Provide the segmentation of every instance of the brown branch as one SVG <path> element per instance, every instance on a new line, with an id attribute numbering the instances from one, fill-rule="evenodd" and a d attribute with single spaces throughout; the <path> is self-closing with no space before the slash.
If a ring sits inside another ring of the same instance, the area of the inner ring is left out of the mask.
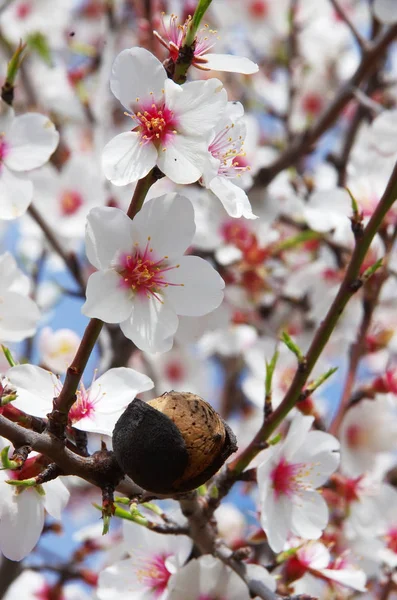
<path id="1" fill-rule="evenodd" d="M 318 121 L 289 144 L 287 148 L 271 165 L 260 170 L 257 175 L 255 181 L 255 186 L 267 185 L 282 171 L 297 163 L 304 155 L 313 151 L 316 143 L 321 137 L 335 122 L 343 110 L 354 97 L 355 89 L 361 85 L 377 68 L 379 59 L 383 57 L 389 46 L 397 37 L 397 24 L 380 34 L 377 38 L 363 53 L 361 62 L 351 79 L 344 83 L 333 100 L 319 117 Z"/>
<path id="2" fill-rule="evenodd" d="M 143 491 L 128 478 L 122 479 L 123 476 L 111 452 L 101 451 L 87 457 L 80 456 L 68 448 L 57 438 L 47 432 L 40 433 L 24 428 L 0 415 L 0 435 L 10 441 L 16 448 L 27 445 L 33 450 L 46 456 L 60 468 L 64 475 L 75 475 L 102 489 L 107 483 L 115 483 L 119 491 L 126 495 L 133 496 L 141 496 Z"/>
<path id="3" fill-rule="evenodd" d="M 339 16 L 344 22 L 350 30 L 355 40 L 360 47 L 361 51 L 365 51 L 367 49 L 368 43 L 359 32 L 351 20 L 346 12 L 339 3 L 339 0 L 330 0 L 330 2 Z"/>
<path id="4" fill-rule="evenodd" d="M 247 448 L 233 461 L 226 468 L 215 480 L 214 484 L 218 489 L 218 498 L 231 487 L 230 481 L 235 479 L 248 465 L 263 447 L 264 444 L 298 401 L 311 372 L 324 349 L 345 307 L 352 296 L 364 283 L 360 275 L 360 270 L 372 240 L 381 226 L 385 216 L 397 198 L 397 163 L 396 163 L 384 193 L 370 220 L 364 230 L 362 235 L 357 241 L 340 288 L 325 317 L 317 330 L 308 350 L 304 368 L 298 369 L 288 390 L 279 406 L 262 425 Z"/>

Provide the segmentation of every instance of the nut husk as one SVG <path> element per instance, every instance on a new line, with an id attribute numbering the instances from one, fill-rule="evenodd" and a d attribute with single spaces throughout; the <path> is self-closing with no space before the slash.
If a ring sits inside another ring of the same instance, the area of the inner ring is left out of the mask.
<path id="1" fill-rule="evenodd" d="M 138 485 L 151 492 L 166 495 L 170 495 L 191 490 L 204 483 L 217 472 L 229 455 L 237 450 L 236 439 L 232 431 L 211 406 L 200 397 L 191 393 L 171 391 L 146 403 L 138 399 L 133 400 L 116 424 L 113 434 L 113 447 L 116 458 L 121 467 Z"/>

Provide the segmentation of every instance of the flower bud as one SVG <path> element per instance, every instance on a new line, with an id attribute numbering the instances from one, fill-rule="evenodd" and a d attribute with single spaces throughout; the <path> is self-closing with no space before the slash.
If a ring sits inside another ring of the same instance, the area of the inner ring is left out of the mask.
<path id="1" fill-rule="evenodd" d="M 192 490 L 204 483 L 217 472 L 229 455 L 237 450 L 236 439 L 232 431 L 211 406 L 201 398 L 191 393 L 171 391 L 146 403 L 138 399 L 132 401 L 117 422 L 113 434 L 113 447 L 116 458 L 121 468 L 137 484 L 150 492 L 167 495 Z"/>

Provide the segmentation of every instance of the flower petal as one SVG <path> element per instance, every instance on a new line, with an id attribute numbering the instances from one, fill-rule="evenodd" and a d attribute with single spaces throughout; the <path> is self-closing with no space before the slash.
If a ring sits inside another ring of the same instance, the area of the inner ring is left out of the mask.
<path id="1" fill-rule="evenodd" d="M 185 256 L 180 259 L 179 268 L 173 269 L 167 273 L 167 282 L 174 284 L 165 288 L 165 295 L 178 315 L 191 316 L 202 316 L 214 310 L 221 304 L 224 294 L 222 291 L 225 285 L 223 280 L 218 273 L 208 262 L 201 258 L 194 256 Z"/>
<path id="2" fill-rule="evenodd" d="M 219 198 L 228 214 L 234 218 L 238 218 L 243 217 L 249 219 L 254 219 L 258 218 L 253 212 L 247 195 L 244 190 L 237 186 L 230 180 L 225 177 L 217 176 L 212 179 L 209 184 L 209 187 L 214 194 Z"/>
<path id="3" fill-rule="evenodd" d="M 134 48 L 123 50 L 116 58 L 113 64 L 110 85 L 112 91 L 116 98 L 129 110 L 135 111 L 136 104 L 136 99 L 139 98 L 140 102 L 155 101 L 160 100 L 163 95 L 164 82 L 167 80 L 167 74 L 161 62 L 150 52 L 144 48 L 134 47 Z"/>
<path id="4" fill-rule="evenodd" d="M 178 326 L 178 318 L 173 309 L 169 306 L 153 297 L 148 298 L 136 296 L 134 300 L 133 311 L 130 318 L 120 324 L 120 327 L 126 337 L 130 339 L 143 351 L 152 353 L 168 351 L 172 346 L 173 338 Z"/>
<path id="5" fill-rule="evenodd" d="M 133 247 L 132 228 L 132 221 L 124 212 L 119 209 L 110 207 L 96 207 L 91 210 L 87 216 L 86 235 L 86 253 L 88 258 L 92 265 L 98 269 L 106 269 L 111 266 L 112 262 L 120 252 L 131 252 Z"/>
<path id="6" fill-rule="evenodd" d="M 190 82 L 180 86 L 169 79 L 165 82 L 165 94 L 167 107 L 174 112 L 177 119 L 177 129 L 185 134 L 200 137 L 211 131 L 216 124 L 227 103 L 227 94 L 221 81 L 215 78 L 211 78 L 206 81 L 201 81 Z"/>
<path id="7" fill-rule="evenodd" d="M 169 140 L 164 151 L 159 152 L 157 163 L 158 166 L 165 175 L 174 182 L 180 184 L 186 184 L 193 183 L 200 178 L 206 161 L 208 156 L 208 145 L 205 141 L 195 137 L 189 137 L 181 134 L 177 134 L 172 136 Z"/>
<path id="8" fill-rule="evenodd" d="M 103 151 L 102 158 L 102 167 L 106 178 L 112 182 L 115 186 L 124 186 L 137 180 L 142 178 L 155 166 L 157 157 L 157 151 L 152 143 L 142 144 L 139 133 L 130 131 L 122 133 L 118 135 L 108 142 Z"/>
<path id="9" fill-rule="evenodd" d="M 31 415 L 43 418 L 50 412 L 52 408 L 53 398 L 57 396 L 61 388 L 61 383 L 53 374 L 43 368 L 27 364 L 15 366 L 9 369 L 6 374 L 11 383 L 17 388 L 17 398 L 12 404 L 17 408 Z"/>
<path id="10" fill-rule="evenodd" d="M 37 168 L 41 166 L 48 161 L 51 155 L 55 150 L 59 141 L 59 134 L 55 128 L 54 124 L 44 115 L 32 113 L 28 113 L 23 115 L 16 117 L 11 126 L 7 135 L 7 143 L 9 147 L 7 154 L 4 160 L 5 164 L 11 169 L 17 171 L 26 171 Z"/>
<path id="11" fill-rule="evenodd" d="M 36 304 L 31 298 L 23 296 L 14 292 L 7 291 L 2 294 L 0 305 L 0 339 L 4 341 L 20 341 L 33 335 L 36 331 L 38 322 L 40 318 L 40 312 Z"/>
<path id="12" fill-rule="evenodd" d="M 210 53 L 203 56 L 205 60 L 203 64 L 204 68 L 218 71 L 239 73 L 248 75 L 258 72 L 259 68 L 257 64 L 247 58 L 233 55 L 225 54 Z"/>
<path id="13" fill-rule="evenodd" d="M 0 551 L 9 559 L 15 561 L 19 561 L 26 557 L 33 549 L 36 545 L 40 537 L 44 523 L 44 510 L 42 500 L 36 490 L 32 489 L 26 489 L 20 494 L 14 494 L 11 501 L 3 511 L 0 521 Z"/>
<path id="14" fill-rule="evenodd" d="M 22 175 L 16 175 L 9 170 L 5 165 L 0 165 L 0 196 L 1 200 L 0 209 L 0 219 L 11 220 L 18 218 L 25 213 L 33 198 L 33 183 Z"/>
<path id="15" fill-rule="evenodd" d="M 146 202 L 141 210 L 136 216 L 132 223 L 133 239 L 139 241 L 141 248 L 145 248 L 149 237 L 155 257 L 159 260 L 167 255 L 169 259 L 182 256 L 191 243 L 195 232 L 194 210 L 190 201 L 182 195 L 170 193 Z"/>
<path id="16" fill-rule="evenodd" d="M 46 483 L 45 486 L 44 507 L 49 514 L 55 519 L 60 521 L 62 517 L 62 513 L 68 502 L 71 494 L 64 484 L 59 478 Z"/>
<path id="17" fill-rule="evenodd" d="M 300 537 L 304 539 L 319 539 L 328 522 L 328 507 L 323 497 L 316 491 L 301 490 L 298 495 L 294 498 L 294 502 L 291 506 L 291 527 L 293 532 Z"/>
<path id="18" fill-rule="evenodd" d="M 90 396 L 96 397 L 99 396 L 99 400 L 95 403 L 95 411 L 107 414 L 124 408 L 134 399 L 136 395 L 144 391 L 150 390 L 154 387 L 154 383 L 149 377 L 130 368 L 121 367 L 111 369 L 95 380 L 90 388 Z"/>
<path id="19" fill-rule="evenodd" d="M 131 293 L 130 289 L 125 289 L 120 285 L 121 279 L 119 274 L 113 270 L 99 271 L 90 276 L 87 283 L 86 296 L 86 301 L 81 309 L 82 313 L 88 317 L 100 319 L 108 323 L 119 323 L 129 317 L 133 308 Z"/>

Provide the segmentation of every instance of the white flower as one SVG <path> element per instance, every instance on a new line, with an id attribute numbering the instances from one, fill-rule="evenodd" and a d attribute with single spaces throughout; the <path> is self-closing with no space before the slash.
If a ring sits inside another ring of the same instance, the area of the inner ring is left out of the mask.
<path id="1" fill-rule="evenodd" d="M 396 4 L 395 0 L 375 0 L 373 6 L 373 11 L 376 18 L 380 21 L 387 24 L 392 24 L 397 22 L 397 15 Z"/>
<path id="2" fill-rule="evenodd" d="M 341 425 L 340 433 L 341 447 L 341 461 L 344 472 L 351 476 L 356 476 L 366 471 L 372 471 L 376 468 L 378 461 L 382 454 L 391 452 L 397 448 L 397 441 L 396 404 L 392 394 L 378 394 L 374 400 L 365 399 L 348 409 Z"/>
<path id="3" fill-rule="evenodd" d="M 138 393 L 148 390 L 153 387 L 153 382 L 146 376 L 128 368 L 121 367 L 111 369 L 93 382 L 90 388 L 86 390 L 81 383 L 81 389 L 77 391 L 77 399 L 69 413 L 70 424 L 77 429 L 89 432 L 111 435 L 116 422 L 126 407 Z M 51 411 L 54 397 L 58 396 L 62 388 L 62 383 L 55 375 L 44 369 L 31 365 L 19 365 L 8 370 L 7 375 L 10 382 L 17 388 L 17 398 L 12 404 L 17 408 L 31 415 L 43 418 Z"/>
<path id="4" fill-rule="evenodd" d="M 0 340 L 16 342 L 31 336 L 35 333 L 40 315 L 36 303 L 27 296 L 29 288 L 29 279 L 19 269 L 14 258 L 7 252 L 0 256 Z"/>
<path id="5" fill-rule="evenodd" d="M 345 586 L 360 592 L 365 592 L 366 577 L 365 573 L 352 565 L 342 555 L 333 561 L 330 553 L 327 547 L 320 542 L 310 542 L 300 547 L 292 559 L 292 561 L 298 561 L 298 565 L 294 565 L 293 570 L 297 570 L 302 569 L 302 574 L 307 571 L 306 577 L 312 576 Z"/>
<path id="6" fill-rule="evenodd" d="M 10 4 L 2 4 L 2 11 L 0 20 L 1 26 L 7 33 L 7 40 L 17 44 L 21 39 L 25 40 L 31 35 L 39 33 L 43 34 L 48 41 L 53 45 L 59 45 L 64 43 L 62 36 L 67 27 L 68 20 L 72 12 L 72 7 L 69 0 L 58 0 L 55 5 L 52 0 L 15 0 Z M 51 16 L 50 21 L 51 26 L 49 26 L 49 15 Z"/>
<path id="7" fill-rule="evenodd" d="M 169 594 L 166 600 L 197 600 L 215 598 L 224 598 L 228 600 L 247 600 L 251 597 L 247 586 L 237 574 L 212 555 L 204 555 L 190 561 L 172 577 L 169 583 Z M 256 565 L 246 565 L 247 574 L 260 581 L 274 592 L 276 586 L 275 581 L 269 574 L 266 569 Z"/>
<path id="8" fill-rule="evenodd" d="M 41 330 L 38 342 L 38 346 L 41 357 L 41 362 L 48 368 L 57 373 L 64 373 L 76 354 L 77 349 L 80 343 L 80 337 L 73 331 L 69 329 L 60 329 L 53 331 L 50 327 L 46 327 Z"/>
<path id="9" fill-rule="evenodd" d="M 208 149 L 210 154 L 201 182 L 219 198 L 228 214 L 235 218 L 244 217 L 250 219 L 258 218 L 253 214 L 248 197 L 243 189 L 231 181 L 239 177 L 249 168 L 245 163 L 245 154 L 243 147 L 246 132 L 246 128 L 242 119 L 244 111 L 242 105 L 236 102 L 229 102 L 222 118 L 215 127 Z"/>
<path id="10" fill-rule="evenodd" d="M 61 520 L 62 512 L 68 502 L 70 494 L 60 479 L 56 479 L 43 484 L 44 496 L 33 487 L 29 487 L 21 490 L 4 482 L 14 477 L 14 473 L 10 471 L 0 471 L 0 550 L 9 560 L 20 561 L 30 553 L 38 542 L 43 528 L 46 510 L 55 520 Z M 26 466 L 35 461 L 36 457 L 27 458 Z M 17 473 L 20 479 L 25 478 L 23 469 Z M 0 439 L 0 449 L 6 445 L 4 440 Z"/>
<path id="11" fill-rule="evenodd" d="M 57 584 L 50 585 L 42 574 L 37 572 L 26 569 L 15 579 L 7 590 L 4 600 L 19 600 L 23 597 L 23 600 L 47 600 L 53 595 Z M 81 583 L 68 583 L 62 587 L 62 596 L 63 600 L 89 600 L 91 597 L 82 590 Z"/>
<path id="12" fill-rule="evenodd" d="M 170 349 L 178 326 L 178 315 L 201 316 L 213 311 L 222 302 L 224 282 L 216 271 L 203 259 L 193 256 L 182 256 L 193 239 L 195 228 L 193 207 L 187 199 L 174 193 L 147 201 L 132 222 L 121 210 L 114 208 L 96 208 L 89 213 L 86 237 L 86 249 L 89 260 L 99 271 L 89 277 L 87 288 L 87 299 L 82 309 L 83 313 L 110 323 L 119 323 L 123 333 L 141 349 L 148 352 L 162 352 Z"/>
<path id="13" fill-rule="evenodd" d="M 325 483 L 338 466 L 339 460 L 339 441 L 331 435 L 318 431 L 308 432 L 315 418 L 303 416 L 299 412 L 292 422 L 286 438 L 283 442 L 266 450 L 263 455 L 265 459 L 259 466 L 257 471 L 261 510 L 261 524 L 267 535 L 269 545 L 276 552 L 281 552 L 290 532 L 304 539 L 318 539 L 328 522 L 328 508 L 324 499 L 315 489 Z"/>
<path id="14" fill-rule="evenodd" d="M 144 176 L 157 164 L 163 173 L 176 183 L 186 184 L 196 182 L 201 175 L 204 162 L 208 152 L 208 135 L 216 123 L 227 102 L 226 93 L 218 79 L 192 82 L 180 86 L 169 79 L 163 65 L 149 52 L 142 48 L 131 48 L 120 53 L 114 62 L 111 80 L 111 91 L 131 114 L 127 113 L 133 121 L 132 130 L 118 135 L 107 144 L 103 151 L 102 162 L 105 175 L 113 184 L 121 186 L 136 181 Z"/>
<path id="15" fill-rule="evenodd" d="M 0 106 L 0 196 L 1 200 L 0 211 L 0 219 L 12 220 L 22 215 L 27 209 L 33 197 L 33 184 L 25 177 L 24 172 L 40 167 L 47 161 L 58 145 L 59 135 L 51 121 L 44 115 L 33 113 L 28 113 L 15 117 L 13 109 L 1 101 Z"/>
<path id="16" fill-rule="evenodd" d="M 192 548 L 192 540 L 186 536 L 164 535 L 159 534 L 137 524 L 124 521 L 123 526 L 125 545 L 130 557 L 114 564 L 102 571 L 99 576 L 97 595 L 100 600 L 117 600 L 121 597 L 125 600 L 165 600 L 168 596 L 167 586 L 171 576 L 187 560 Z"/>
<path id="17" fill-rule="evenodd" d="M 216 43 L 215 35 L 218 31 L 210 30 L 207 26 L 197 32 L 195 42 L 193 49 L 194 53 L 192 65 L 203 70 L 212 70 L 241 73 L 246 75 L 256 73 L 259 69 L 257 64 L 247 58 L 228 54 L 222 54 L 208 53 Z M 175 15 L 170 15 L 168 27 L 162 18 L 162 28 L 165 39 L 155 31 L 154 33 L 159 41 L 169 50 L 170 58 L 176 63 L 180 49 L 184 44 L 188 27 L 191 20 L 190 16 L 182 25 L 178 24 L 178 17 Z M 209 34 L 215 36 L 211 38 Z"/>

